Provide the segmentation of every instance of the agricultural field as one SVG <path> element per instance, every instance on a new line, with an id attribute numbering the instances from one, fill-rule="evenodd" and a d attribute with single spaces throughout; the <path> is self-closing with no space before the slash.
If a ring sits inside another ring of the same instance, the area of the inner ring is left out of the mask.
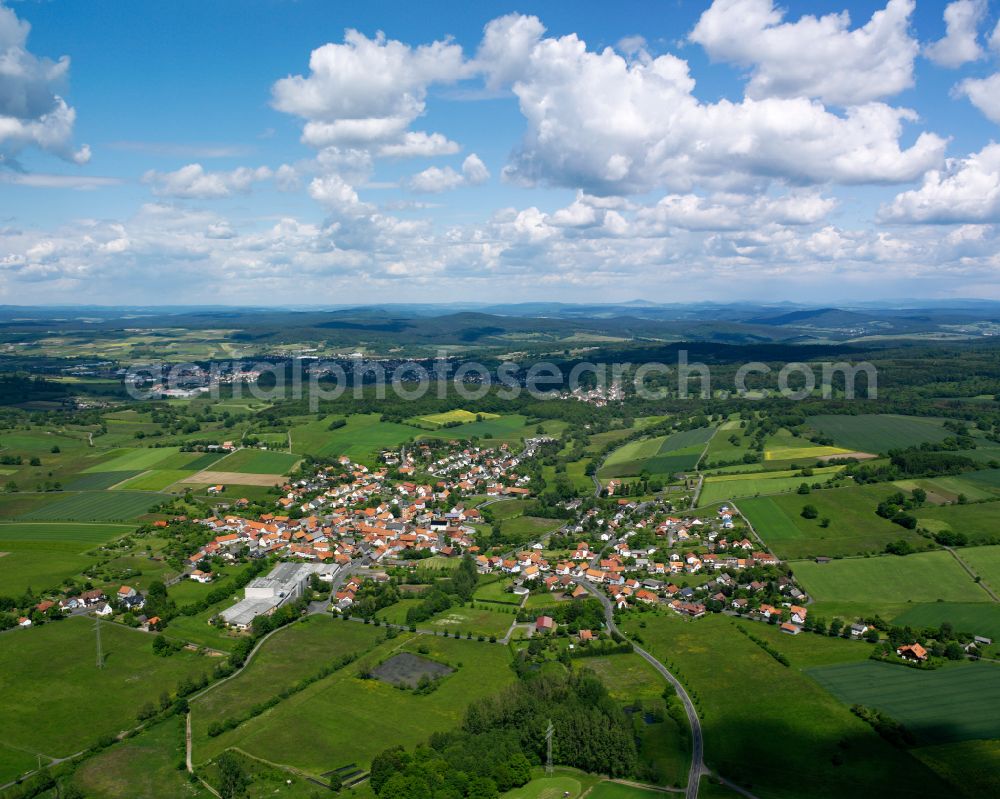
<path id="1" fill-rule="evenodd" d="M 964 799 L 981 799 L 985 797 L 1000 796 L 1000 740 L 971 740 L 954 743 L 923 747 L 912 750 L 912 754 L 930 768 L 956 786 L 958 796 Z"/>
<path id="2" fill-rule="evenodd" d="M 131 471 L 143 471 L 154 468 L 159 464 L 180 452 L 179 447 L 163 447 L 161 448 L 127 449 L 114 450 L 108 454 L 112 457 L 84 470 L 84 473 Z"/>
<path id="3" fill-rule="evenodd" d="M 212 669 L 211 659 L 187 651 L 164 658 L 152 654 L 152 636 L 110 622 L 101 625 L 104 668 L 96 668 L 94 620 L 77 617 L 27 630 L 18 630 L 5 634 L 0 651 L 0 691 L 6 699 L 0 706 L 0 723 L 5 742 L 47 757 L 63 757 L 87 747 L 102 735 L 115 734 L 136 724 L 135 712 L 146 702 L 157 702 L 163 690 L 171 690 L 182 678 L 196 678 Z M 16 776 L 0 773 L 0 779 Z"/>
<path id="4" fill-rule="evenodd" d="M 449 425 L 460 425 L 478 421 L 488 421 L 501 418 L 499 414 L 483 412 L 476 413 L 461 409 L 456 409 L 450 411 L 418 417 L 414 417 L 411 421 L 418 426 L 428 426 L 435 429 Z"/>
<path id="5" fill-rule="evenodd" d="M 907 727 L 922 743 L 929 744 L 988 738 L 1000 738 L 1000 715 L 995 712 L 1000 703 L 1000 667 L 990 663 L 965 663 L 929 671 L 906 668 L 887 663 L 869 662 L 834 665 L 811 669 L 808 673 L 835 696 L 847 705 L 860 704 L 883 710 Z"/>
<path id="6" fill-rule="evenodd" d="M 117 486 L 122 490 L 160 491 L 190 476 L 193 472 L 185 470 L 153 469 L 146 472 Z"/>
<path id="7" fill-rule="evenodd" d="M 283 763 L 316 775 L 353 762 L 366 769 L 372 758 L 386 747 L 388 739 L 375 735 L 342 735 L 341 731 L 392 729 L 391 743 L 411 747 L 426 740 L 433 732 L 451 729 L 459 725 L 468 702 L 496 693 L 515 678 L 508 666 L 510 656 L 506 647 L 495 644 L 405 633 L 386 641 L 353 665 L 317 682 L 285 700 L 265 714 L 249 721 L 234 730 L 195 745 L 194 762 L 201 763 L 234 744 L 251 755 Z M 418 654 L 458 668 L 427 696 L 401 690 L 378 680 L 361 679 L 358 671 L 365 665 L 372 667 L 400 651 Z M 302 736 L 302 729 L 312 730 L 312 735 Z"/>
<path id="8" fill-rule="evenodd" d="M 8 596 L 18 596 L 29 588 L 37 592 L 58 588 L 66 578 L 79 576 L 83 570 L 94 564 L 96 558 L 85 553 L 89 550 L 132 531 L 132 526 L 111 524 L 32 522 L 0 523 L 0 579 L 0 583 L 4 586 L 3 593 Z"/>
<path id="9" fill-rule="evenodd" d="M 968 547 L 956 551 L 961 559 L 971 566 L 974 571 L 995 591 L 1000 591 L 1000 545 Z"/>
<path id="10" fill-rule="evenodd" d="M 947 602 L 989 602 L 990 598 L 983 589 L 974 582 L 949 552 L 933 551 L 900 557 L 891 555 L 877 557 L 836 560 L 826 563 L 803 561 L 792 563 L 795 575 L 810 595 L 817 601 L 841 601 L 863 603 L 870 598 L 874 601 L 926 603 L 941 600 Z"/>
<path id="11" fill-rule="evenodd" d="M 851 450 L 839 447 L 817 445 L 803 436 L 795 436 L 785 428 L 767 438 L 764 448 L 764 461 L 769 466 L 777 466 L 781 463 L 796 462 L 803 466 L 820 459 L 850 454 Z"/>
<path id="12" fill-rule="evenodd" d="M 986 502 L 966 505 L 952 505 L 937 507 L 923 507 L 916 512 L 919 525 L 936 532 L 951 531 L 964 534 L 968 537 L 970 543 L 980 543 L 1000 540 L 1000 502 Z"/>
<path id="13" fill-rule="evenodd" d="M 943 428 L 943 421 L 939 419 L 893 415 L 860 414 L 856 415 L 820 415 L 809 417 L 808 425 L 834 441 L 836 445 L 852 451 L 872 452 L 884 454 L 890 450 L 940 441 L 952 434 Z"/>
<path id="14" fill-rule="evenodd" d="M 715 428 L 705 427 L 652 438 L 640 439 L 628 443 L 610 453 L 597 474 L 602 479 L 637 475 L 643 472 L 651 474 L 669 474 L 693 469 L 697 463 L 703 450 L 715 431 Z"/>
<path id="15" fill-rule="evenodd" d="M 670 613 L 631 615 L 623 625 L 631 633 L 639 633 L 645 647 L 675 671 L 695 698 L 703 717 L 706 764 L 761 797 L 777 799 L 838 799 L 855 794 L 860 783 L 871 796 L 894 796 L 900 783 L 916 781 L 928 795 L 949 796 L 946 784 L 905 752 L 893 748 L 841 703 L 802 671 L 800 666 L 814 665 L 827 653 L 811 654 L 809 636 L 769 638 L 775 648 L 795 645 L 803 658 L 788 654 L 792 667 L 785 667 L 736 629 L 738 622 L 722 616 L 709 616 L 692 623 Z M 767 626 L 743 621 L 747 630 L 756 634 Z M 861 644 L 847 653 L 852 657 L 866 657 Z M 774 752 L 795 752 L 794 757 L 775 757 Z M 834 645 L 852 642 L 830 641 Z"/>
<path id="16" fill-rule="evenodd" d="M 394 448 L 414 437 L 419 431 L 409 426 L 388 422 L 382 422 L 379 414 L 357 414 L 346 417 L 346 426 L 329 431 L 329 425 L 332 420 L 344 417 L 332 417 L 291 427 L 292 452 L 328 458 L 346 455 L 355 461 L 371 467 L 376 465 L 379 453 L 385 448 Z"/>
<path id="17" fill-rule="evenodd" d="M 291 453 L 247 448 L 236 451 L 213 464 L 212 471 L 267 475 L 283 475 L 290 471 L 301 458 Z"/>
<path id="18" fill-rule="evenodd" d="M 819 556 L 837 556 L 882 552 L 887 543 L 903 539 L 917 545 L 923 541 L 918 534 L 879 516 L 875 512 L 878 503 L 895 491 L 891 486 L 872 486 L 814 490 L 806 496 L 795 493 L 740 499 L 737 504 L 762 538 L 779 557 L 790 559 Z M 817 518 L 807 519 L 802 516 L 802 508 L 810 504 L 817 509 Z M 829 519 L 828 527 L 822 527 L 823 519 Z"/>
<path id="19" fill-rule="evenodd" d="M 149 509 L 163 500 L 165 495 L 153 492 L 125 491 L 84 491 L 86 492 L 65 493 L 56 500 L 23 514 L 20 518 L 27 521 L 56 520 L 91 521 L 131 521 L 146 513 Z"/>
<path id="20" fill-rule="evenodd" d="M 797 490 L 802 483 L 824 482 L 843 468 L 841 466 L 813 468 L 813 477 L 803 477 L 797 471 L 785 470 L 770 472 L 753 472 L 738 474 L 715 474 L 705 477 L 699 501 L 699 506 L 705 506 L 728 500 L 793 492 Z"/>
<path id="21" fill-rule="evenodd" d="M 131 471 L 93 472 L 82 474 L 72 480 L 64 486 L 65 490 L 70 491 L 103 490 L 128 481 L 145 473 L 144 470 L 133 470 Z"/>
<path id="22" fill-rule="evenodd" d="M 909 625 L 915 628 L 938 627 L 945 622 L 951 623 L 955 632 L 962 632 L 989 637 L 994 640 L 1000 640 L 1000 603 L 956 603 L 952 602 L 940 603 L 935 602 L 908 607 L 904 612 L 892 619 L 893 624 L 901 626 Z"/>

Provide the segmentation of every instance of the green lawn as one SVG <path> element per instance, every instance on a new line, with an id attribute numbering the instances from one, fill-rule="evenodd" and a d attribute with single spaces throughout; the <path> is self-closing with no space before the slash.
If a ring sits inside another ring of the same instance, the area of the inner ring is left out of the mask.
<path id="1" fill-rule="evenodd" d="M 911 756 L 888 745 L 875 732 L 795 665 L 784 667 L 749 638 L 739 633 L 733 619 L 712 615 L 692 623 L 670 614 L 644 614 L 627 619 L 625 629 L 641 633 L 645 646 L 677 672 L 702 712 L 706 762 L 710 767 L 765 799 L 842 799 L 847 796 L 898 796 L 899 784 L 919 784 L 926 795 L 949 796 L 949 788 Z M 807 646 L 813 636 L 801 635 L 797 646 Z M 754 632 L 766 626 L 744 622 Z M 795 753 L 791 757 L 775 753 Z"/>
<path id="2" fill-rule="evenodd" d="M 163 500 L 166 495 L 152 492 L 126 491 L 87 491 L 75 493 L 66 493 L 58 499 L 26 513 L 20 518 L 28 520 L 110 521 L 127 521 L 135 519 Z"/>
<path id="3" fill-rule="evenodd" d="M 172 691 L 182 678 L 198 676 L 211 670 L 211 659 L 184 651 L 165 658 L 153 655 L 150 635 L 107 622 L 100 626 L 105 668 L 99 670 L 95 664 L 94 620 L 78 617 L 27 630 L 18 630 L 4 635 L 0 653 L 0 692 L 6 699 L 0 706 L 0 726 L 6 744 L 53 756 L 65 756 L 93 744 L 98 737 L 134 726 L 136 710 L 146 701 L 156 702 L 163 691 Z"/>
<path id="4" fill-rule="evenodd" d="M 508 666 L 510 656 L 506 646 L 404 633 L 384 643 L 357 663 L 318 682 L 280 703 L 277 707 L 235 729 L 194 747 L 195 762 L 202 762 L 234 744 L 251 754 L 318 774 L 352 763 L 366 769 L 374 756 L 388 746 L 398 744 L 408 748 L 425 741 L 433 732 L 452 729 L 460 724 L 467 705 L 474 700 L 495 693 L 515 678 Z M 376 680 L 362 680 L 358 675 L 362 664 L 374 665 L 398 651 L 417 652 L 419 646 L 426 646 L 430 657 L 459 667 L 430 694 L 420 696 Z"/>
<path id="5" fill-rule="evenodd" d="M 927 418 L 892 415 L 861 414 L 857 415 L 821 415 L 809 417 L 808 425 L 834 440 L 837 445 L 854 451 L 885 453 L 892 449 L 910 447 L 926 442 L 938 442 L 952 434 L 943 428 L 943 420 Z"/>
<path id="6" fill-rule="evenodd" d="M 889 555 L 877 557 L 836 560 L 822 564 L 811 561 L 796 562 L 792 564 L 795 575 L 814 599 L 863 603 L 869 599 L 875 602 L 934 602 L 938 600 L 960 602 L 989 602 L 989 597 L 968 575 L 947 551 L 934 551 L 901 557 Z"/>
<path id="7" fill-rule="evenodd" d="M 809 674 L 846 705 L 861 704 L 883 710 L 896 720 L 902 723 L 924 743 L 940 743 L 971 739 L 1000 737 L 1000 715 L 995 711 L 1000 705 L 1000 667 L 989 663 L 968 663 L 930 671 L 917 670 L 886 663 L 869 661 L 862 663 L 834 665 L 810 669 Z"/>
<path id="8" fill-rule="evenodd" d="M 880 501 L 895 491 L 894 486 L 873 486 L 815 490 L 807 495 L 792 494 L 742 499 L 738 504 L 758 533 L 779 557 L 789 559 L 821 555 L 832 556 L 882 552 L 887 543 L 903 539 L 915 544 L 924 543 L 919 535 L 877 515 L 875 509 Z M 800 514 L 807 504 L 817 508 L 818 518 L 806 519 Z M 830 519 L 828 527 L 821 527 L 823 518 Z"/>

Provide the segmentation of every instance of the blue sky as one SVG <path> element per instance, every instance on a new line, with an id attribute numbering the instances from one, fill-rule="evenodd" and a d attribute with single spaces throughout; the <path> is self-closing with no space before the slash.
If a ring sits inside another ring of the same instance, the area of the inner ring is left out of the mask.
<path id="1" fill-rule="evenodd" d="M 885 297 L 1000 297 L 997 224 L 1000 220 L 1000 8 L 986 0 L 855 2 L 744 0 L 628 2 L 361 4 L 281 0 L 148 3 L 0 1 L 0 152 L 0 303 L 29 304 L 80 302 L 322 303 L 451 300 L 678 301 L 695 299 L 831 301 Z"/>

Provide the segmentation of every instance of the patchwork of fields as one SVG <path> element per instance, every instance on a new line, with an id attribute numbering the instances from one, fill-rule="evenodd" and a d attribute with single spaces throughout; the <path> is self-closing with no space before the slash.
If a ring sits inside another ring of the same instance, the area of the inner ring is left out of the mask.
<path id="1" fill-rule="evenodd" d="M 651 474 L 668 475 L 693 469 L 696 465 L 709 440 L 716 428 L 705 427 L 674 433 L 670 435 L 632 441 L 615 450 L 607 457 L 598 474 L 601 479 L 639 475 L 642 471 Z"/>

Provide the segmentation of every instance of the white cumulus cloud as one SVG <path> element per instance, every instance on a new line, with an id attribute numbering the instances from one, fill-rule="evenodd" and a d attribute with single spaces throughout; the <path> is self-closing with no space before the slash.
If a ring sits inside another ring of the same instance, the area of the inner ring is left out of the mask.
<path id="1" fill-rule="evenodd" d="M 713 60 L 735 63 L 750 68 L 750 79 L 746 89 L 747 96 L 758 99 L 768 97 L 812 97 L 834 105 L 855 105 L 892 96 L 913 85 L 913 63 L 920 47 L 907 30 L 914 7 L 914 0 L 890 0 L 884 9 L 875 12 L 865 25 L 852 29 L 847 11 L 820 17 L 805 15 L 795 22 L 784 22 L 784 12 L 775 7 L 773 0 L 716 0 L 702 15 L 690 36 L 690 40 L 701 45 Z"/>
<path id="2" fill-rule="evenodd" d="M 944 170 L 932 170 L 926 175 L 920 188 L 898 194 L 892 202 L 882 207 L 879 217 L 884 221 L 911 223 L 989 223 L 1000 222 L 1000 144 L 990 143 L 979 152 L 962 159 L 949 159 Z"/>
<path id="3" fill-rule="evenodd" d="M 594 53 L 574 34 L 558 38 L 538 38 L 528 54 L 512 87 L 528 127 L 522 144 L 503 174 L 507 179 L 529 184 L 540 181 L 605 194 L 641 192 L 658 187 L 686 191 L 698 184 L 725 186 L 782 179 L 792 184 L 826 183 L 888 183 L 912 181 L 942 162 L 946 141 L 933 133 L 922 132 L 908 148 L 900 145 L 904 123 L 917 120 L 914 112 L 874 102 L 849 107 L 841 114 L 832 113 L 820 101 L 806 97 L 767 97 L 704 104 L 693 95 L 694 83 L 686 62 L 670 54 L 630 62 L 610 48 Z M 491 22 L 487 27 L 487 37 L 516 27 L 505 17 L 498 33 Z"/>
<path id="4" fill-rule="evenodd" d="M 978 42 L 978 28 L 986 12 L 986 0 L 956 0 L 947 5 L 944 12 L 944 17 L 946 24 L 946 36 L 924 48 L 926 56 L 938 65 L 954 68 L 971 61 L 975 61 L 983 56 L 983 52 Z"/>
<path id="5" fill-rule="evenodd" d="M 956 93 L 966 96 L 973 105 L 977 108 L 989 119 L 995 123 L 1000 124 L 1000 73 L 996 73 L 984 79 L 969 78 L 959 83 L 956 89 Z"/>
<path id="6" fill-rule="evenodd" d="M 231 171 L 206 171 L 201 164 L 193 163 L 171 172 L 146 171 L 142 181 L 152 186 L 153 193 L 158 196 L 193 199 L 215 199 L 228 197 L 238 193 L 248 193 L 254 183 L 269 179 L 274 173 L 267 167 L 250 168 L 241 167 Z"/>
<path id="7" fill-rule="evenodd" d="M 27 41 L 31 25 L 19 19 L 13 10 L 0 4 L 0 163 L 15 162 L 18 154 L 26 147 L 35 147 L 77 164 L 89 162 L 91 154 L 87 144 L 76 150 L 72 142 L 76 112 L 60 95 L 68 77 L 70 61 L 65 55 L 57 61 L 36 56 L 27 50 Z"/>
<path id="8" fill-rule="evenodd" d="M 442 168 L 436 167 L 430 167 L 412 176 L 406 184 L 411 191 L 422 193 L 439 193 L 463 186 L 475 186 L 486 182 L 490 176 L 488 169 L 479 157 L 473 153 L 463 161 L 461 173 L 448 166 Z"/>

